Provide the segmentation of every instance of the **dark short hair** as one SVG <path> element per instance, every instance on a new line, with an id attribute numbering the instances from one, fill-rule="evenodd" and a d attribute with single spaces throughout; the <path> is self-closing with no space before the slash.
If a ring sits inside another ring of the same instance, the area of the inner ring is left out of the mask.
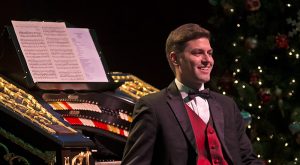
<path id="1" fill-rule="evenodd" d="M 176 52 L 174 53 L 179 54 L 183 52 L 186 46 L 186 43 L 191 40 L 202 38 L 206 38 L 210 40 L 210 32 L 197 24 L 193 23 L 186 23 L 188 24 L 184 24 L 176 28 L 175 30 L 171 31 L 166 41 L 165 50 L 167 59 L 170 66 L 174 74 L 175 73 L 174 68 L 174 67 L 168 56 L 172 52 Z"/>
<path id="2" fill-rule="evenodd" d="M 203 37 L 206 38 L 210 39 L 210 32 L 206 29 L 202 27 L 197 24 L 193 23 L 188 23 L 178 27 L 170 33 L 166 41 L 165 50 L 167 55 L 171 53 L 173 51 L 177 53 L 179 53 L 183 51 L 186 45 L 186 41 L 187 42 L 194 39 L 203 38 Z"/>

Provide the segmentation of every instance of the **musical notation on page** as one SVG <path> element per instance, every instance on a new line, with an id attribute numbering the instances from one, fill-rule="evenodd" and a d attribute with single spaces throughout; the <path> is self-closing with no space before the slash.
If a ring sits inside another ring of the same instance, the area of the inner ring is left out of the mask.
<path id="1" fill-rule="evenodd" d="M 11 21 L 15 32 L 22 52 L 34 82 L 108 82 L 108 80 L 101 59 L 95 46 L 88 28 L 67 28 L 64 22 L 49 22 L 27 21 Z"/>

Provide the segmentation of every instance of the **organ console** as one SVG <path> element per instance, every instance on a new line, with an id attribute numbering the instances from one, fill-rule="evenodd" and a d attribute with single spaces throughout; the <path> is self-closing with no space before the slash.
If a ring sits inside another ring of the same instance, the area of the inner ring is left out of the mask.
<path id="1" fill-rule="evenodd" d="M 19 42 L 16 38 L 16 34 L 14 30 L 11 26 L 7 26 L 1 35 L 0 76 L 0 164 L 52 164 L 73 165 L 77 164 L 90 165 L 116 165 L 120 164 L 123 151 L 129 132 L 130 123 L 132 122 L 132 111 L 135 104 L 139 98 L 148 94 L 158 92 L 158 89 L 129 73 L 115 72 L 109 72 L 102 54 L 97 44 L 94 31 L 89 30 L 103 64 L 108 81 L 104 82 L 34 82 Z"/>

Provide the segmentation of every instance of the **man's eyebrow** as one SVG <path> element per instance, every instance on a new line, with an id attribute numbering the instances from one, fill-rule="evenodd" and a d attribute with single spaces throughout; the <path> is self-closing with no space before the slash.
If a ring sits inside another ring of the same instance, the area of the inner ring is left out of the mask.
<path id="1" fill-rule="evenodd" d="M 204 49 L 200 48 L 194 48 L 190 50 L 191 52 L 200 51 L 205 51 Z M 214 49 L 211 49 L 207 50 L 208 52 L 212 52 L 213 50 Z"/>

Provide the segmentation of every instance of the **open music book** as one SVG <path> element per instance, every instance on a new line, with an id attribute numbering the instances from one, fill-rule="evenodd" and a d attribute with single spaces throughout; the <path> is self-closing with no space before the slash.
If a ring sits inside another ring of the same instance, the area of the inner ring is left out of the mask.
<path id="1" fill-rule="evenodd" d="M 49 22 L 27 21 L 11 21 L 19 44 L 34 83 L 37 82 L 109 82 L 102 62 L 88 28 L 67 28 L 64 22 Z"/>

